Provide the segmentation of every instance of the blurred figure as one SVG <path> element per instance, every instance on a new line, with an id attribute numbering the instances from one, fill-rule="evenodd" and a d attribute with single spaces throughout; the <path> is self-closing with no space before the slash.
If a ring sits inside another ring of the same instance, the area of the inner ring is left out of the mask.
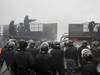
<path id="1" fill-rule="evenodd" d="M 73 42 L 72 40 L 69 40 L 68 47 L 67 49 L 66 47 L 65 56 L 66 61 L 67 65 L 66 63 L 67 69 L 67 74 L 70 75 L 74 75 L 76 71 L 76 66 L 78 57 L 77 53 L 77 49 L 78 48 L 74 47 Z"/>
<path id="2" fill-rule="evenodd" d="M 2 49 L 1 58 L 2 62 L 1 60 L 2 64 L 2 67 L 5 61 L 6 65 L 4 65 L 8 67 L 6 68 L 12 71 L 13 71 L 13 66 L 12 65 L 14 61 L 14 57 L 15 51 L 14 52 L 15 43 L 13 42 L 8 42 L 4 48 Z"/>
<path id="3" fill-rule="evenodd" d="M 26 51 L 30 53 L 34 59 L 35 61 L 36 59 L 37 54 L 38 55 L 40 50 L 38 48 L 37 49 L 35 45 L 36 45 L 34 40 L 29 40 L 28 47 Z M 33 70 L 32 70 L 30 75 L 34 75 L 36 72 L 36 67 L 38 66 L 34 65 Z"/>
<path id="4" fill-rule="evenodd" d="M 12 20 L 9 25 L 9 32 L 10 36 L 15 36 L 16 34 L 16 29 L 14 23 L 14 21 Z"/>
<path id="5" fill-rule="evenodd" d="M 8 42 L 3 49 L 1 55 L 4 61 L 5 60 L 7 64 L 7 65 L 12 64 L 9 62 L 12 62 L 13 58 L 12 60 L 10 59 L 14 57 L 13 56 L 14 52 L 15 44 L 14 42 Z"/>
<path id="6" fill-rule="evenodd" d="M 95 25 L 96 25 L 94 21 L 91 21 L 88 26 L 89 31 L 92 35 Z"/>
<path id="7" fill-rule="evenodd" d="M 22 36 L 24 35 L 25 30 L 24 23 L 19 23 L 19 25 L 17 29 L 19 35 Z"/>
<path id="8" fill-rule="evenodd" d="M 38 53 L 39 55 L 39 50 L 40 52 L 39 48 L 36 47 L 36 42 L 34 40 L 30 40 L 28 45 L 28 49 L 27 50 L 31 53 L 34 58 L 35 58 Z"/>
<path id="9" fill-rule="evenodd" d="M 79 66 L 80 70 L 84 64 L 82 61 L 81 52 L 83 49 L 88 49 L 87 44 L 88 44 L 87 41 L 83 41 L 82 44 L 82 46 L 78 48 L 78 56 Z"/>
<path id="10" fill-rule="evenodd" d="M 15 73 L 15 75 L 29 75 L 30 73 L 29 69 L 31 69 L 34 65 L 34 59 L 30 53 L 26 52 L 27 44 L 27 42 L 23 40 L 19 41 L 19 48 L 20 50 L 16 52 L 14 56 L 13 69 Z"/>
<path id="11" fill-rule="evenodd" d="M 29 40 L 28 47 L 29 48 L 35 48 L 35 41 L 33 40 Z"/>
<path id="12" fill-rule="evenodd" d="M 51 52 L 53 49 L 53 42 L 52 41 L 48 41 L 49 47 L 48 53 L 51 54 Z"/>
<path id="13" fill-rule="evenodd" d="M 24 21 L 25 32 L 30 32 L 30 24 L 29 23 L 33 21 L 36 21 L 36 19 L 29 19 L 29 16 L 25 16 Z"/>
<path id="14" fill-rule="evenodd" d="M 64 75 L 64 51 L 62 51 L 60 46 L 60 42 L 56 41 L 54 41 L 53 43 L 54 47 L 53 45 L 53 50 L 51 51 L 52 59 L 53 69 L 52 67 L 53 71 L 53 75 L 56 75 L 58 73 L 60 75 Z"/>
<path id="15" fill-rule="evenodd" d="M 48 53 L 49 46 L 47 42 L 43 42 L 40 47 L 40 53 L 37 55 L 36 60 L 37 72 L 38 70 L 37 75 L 49 75 L 50 73 L 49 72 L 51 63 L 50 60 L 51 62 L 51 57 Z"/>
<path id="16" fill-rule="evenodd" d="M 93 56 L 91 50 L 87 49 L 83 49 L 81 53 L 82 53 L 82 60 L 83 58 L 86 62 L 87 63 L 83 66 L 81 74 L 84 75 L 99 75 L 99 73 L 97 71 L 97 63 L 96 65 L 93 61 Z"/>
<path id="17" fill-rule="evenodd" d="M 69 46 L 69 40 L 66 40 L 64 43 L 65 48 L 64 49 L 65 52 Z"/>
<path id="18" fill-rule="evenodd" d="M 97 41 L 93 41 L 91 46 L 91 50 L 93 54 L 93 56 L 98 57 L 100 56 L 100 43 Z"/>

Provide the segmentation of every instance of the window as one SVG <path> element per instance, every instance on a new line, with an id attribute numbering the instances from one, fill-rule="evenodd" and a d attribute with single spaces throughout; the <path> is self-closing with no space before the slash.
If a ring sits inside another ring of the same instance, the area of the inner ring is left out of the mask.
<path id="1" fill-rule="evenodd" d="M 43 24 L 39 23 L 34 23 L 30 24 L 30 30 L 32 31 L 39 32 L 43 31 Z"/>
<path id="2" fill-rule="evenodd" d="M 83 24 L 83 32 L 89 32 L 88 25 L 89 24 Z"/>

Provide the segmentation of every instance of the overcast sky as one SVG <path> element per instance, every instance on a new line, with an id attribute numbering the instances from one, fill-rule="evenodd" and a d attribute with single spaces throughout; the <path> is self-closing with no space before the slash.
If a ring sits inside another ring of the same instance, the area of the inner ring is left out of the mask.
<path id="1" fill-rule="evenodd" d="M 38 19 L 39 22 L 45 23 L 49 22 L 49 23 L 53 22 L 57 22 L 58 24 L 58 31 L 59 35 L 64 33 L 68 31 L 67 29 L 67 25 L 70 23 L 80 23 L 87 22 L 93 20 L 97 22 L 100 22 L 100 0 L 0 0 L 0 24 L 9 24 L 11 20 L 15 20 L 15 22 L 16 24 L 20 22 L 23 22 L 25 15 L 29 15 L 30 17 L 28 18 L 34 18 Z"/>

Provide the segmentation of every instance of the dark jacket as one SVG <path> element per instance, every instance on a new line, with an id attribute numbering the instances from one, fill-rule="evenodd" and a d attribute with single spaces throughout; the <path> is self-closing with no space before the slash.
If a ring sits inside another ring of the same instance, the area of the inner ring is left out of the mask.
<path id="1" fill-rule="evenodd" d="M 34 61 L 35 63 L 34 59 L 30 53 L 25 51 L 17 51 L 14 56 L 14 63 L 13 63 L 16 68 L 19 69 L 25 69 L 32 68 L 34 65 Z"/>
<path id="2" fill-rule="evenodd" d="M 8 66 L 12 64 L 14 60 L 14 54 L 15 54 L 14 50 L 8 50 L 8 48 L 3 48 L 1 55 L 2 61 L 4 61 L 5 59 L 7 66 Z"/>
<path id="3" fill-rule="evenodd" d="M 94 63 L 90 62 L 92 63 L 88 63 L 85 65 L 84 66 L 82 69 L 82 75 L 99 75 L 99 73 L 97 71 L 97 67 Z"/>
<path id="4" fill-rule="evenodd" d="M 77 60 L 78 58 L 77 52 L 77 48 L 73 46 L 70 47 L 69 46 L 65 52 L 65 57 L 66 59 L 70 59 Z"/>
<path id="5" fill-rule="evenodd" d="M 64 69 L 64 52 L 62 50 L 58 49 L 54 49 L 51 51 L 52 59 L 52 63 L 55 69 L 62 70 Z"/>
<path id="6" fill-rule="evenodd" d="M 33 58 L 36 58 L 37 54 L 39 54 L 39 49 L 37 48 L 29 48 L 28 47 L 27 52 L 30 52 L 32 54 Z"/>
<path id="7" fill-rule="evenodd" d="M 51 56 L 48 54 L 38 54 L 36 57 L 36 66 L 38 67 L 36 67 L 38 71 L 39 71 L 43 72 L 41 71 L 46 72 L 50 69 L 51 63 Z"/>

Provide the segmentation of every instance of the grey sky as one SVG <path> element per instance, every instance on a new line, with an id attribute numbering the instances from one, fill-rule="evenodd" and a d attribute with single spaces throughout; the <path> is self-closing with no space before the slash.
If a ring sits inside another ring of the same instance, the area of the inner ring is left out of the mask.
<path id="1" fill-rule="evenodd" d="M 57 22 L 58 24 L 58 31 L 59 35 L 65 32 L 67 32 L 67 25 L 70 23 L 81 23 L 93 20 L 97 22 L 100 22 L 100 0 L 0 0 L 0 24 L 9 24 L 10 20 L 15 20 L 15 23 L 19 23 L 19 22 L 23 21 L 25 15 L 29 15 L 31 17 L 29 18 L 34 18 L 38 19 L 38 21 L 43 23 L 52 22 Z"/>

